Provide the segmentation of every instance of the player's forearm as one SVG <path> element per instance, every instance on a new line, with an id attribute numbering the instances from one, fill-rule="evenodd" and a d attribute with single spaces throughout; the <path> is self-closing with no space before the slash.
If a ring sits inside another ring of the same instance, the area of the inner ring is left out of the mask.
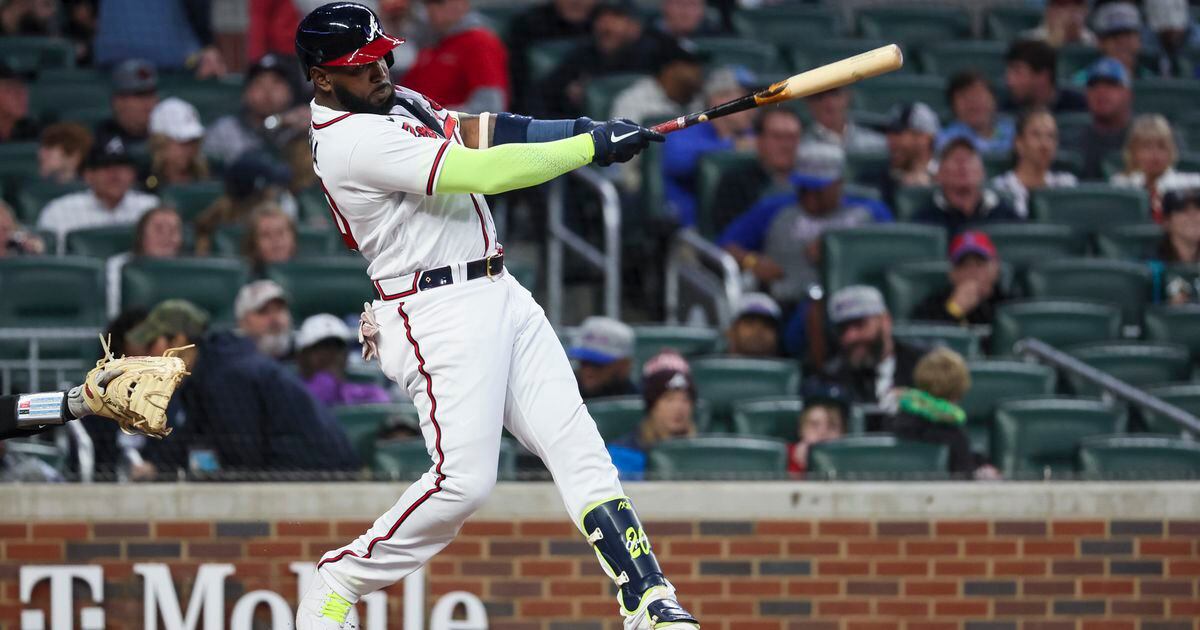
<path id="1" fill-rule="evenodd" d="M 507 144 L 479 150 L 450 144 L 436 187 L 438 193 L 464 193 L 497 194 L 517 189 L 538 185 L 591 162 L 594 155 L 594 142 L 588 134 L 580 134 L 563 140 L 530 144 Z"/>
<path id="2" fill-rule="evenodd" d="M 49 393 L 10 395 L 0 396 L 0 439 L 30 436 L 74 418 L 66 405 L 64 392 L 47 392 Z"/>

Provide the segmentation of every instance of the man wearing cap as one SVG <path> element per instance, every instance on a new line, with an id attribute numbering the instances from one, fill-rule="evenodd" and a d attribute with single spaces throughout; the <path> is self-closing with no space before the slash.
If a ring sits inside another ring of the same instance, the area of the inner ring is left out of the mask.
<path id="1" fill-rule="evenodd" d="M 937 114 L 926 103 L 916 101 L 895 105 L 889 113 L 889 119 L 885 128 L 888 153 L 888 162 L 873 173 L 867 174 L 862 178 L 880 191 L 882 201 L 891 208 L 896 208 L 896 191 L 907 186 L 930 186 L 933 180 L 932 164 L 934 151 L 934 141 L 940 130 L 940 123 Z"/>
<path id="2" fill-rule="evenodd" d="M 701 103 L 699 96 L 704 84 L 704 66 L 709 57 L 693 44 L 685 40 L 673 41 L 667 40 L 657 48 L 654 66 L 654 76 L 640 79 L 618 94 L 612 105 L 610 117 L 649 123 L 662 122 L 654 117 L 666 118 L 680 113 L 701 110 Z"/>
<path id="3" fill-rule="evenodd" d="M 487 111 L 505 111 L 509 101 L 508 51 L 481 14 L 472 10 L 470 0 L 425 0 L 424 5 L 431 42 L 419 51 L 415 64 L 410 68 L 401 81 L 405 86 L 428 95 L 436 101 L 457 111 L 476 113 Z"/>
<path id="4" fill-rule="evenodd" d="M 39 126 L 36 120 L 29 116 L 29 92 L 24 78 L 0 61 L 0 143 L 18 141 L 28 141 L 36 139 L 39 133 Z"/>
<path id="5" fill-rule="evenodd" d="M 158 102 L 157 83 L 157 71 L 149 62 L 139 59 L 129 59 L 117 65 L 111 74 L 112 95 L 110 99 L 113 116 L 98 123 L 94 130 L 95 142 L 102 145 L 114 137 L 119 138 L 129 150 L 143 149 L 149 137 L 150 115 Z"/>
<path id="6" fill-rule="evenodd" d="M 938 154 L 939 162 L 935 179 L 937 186 L 930 201 L 914 215 L 914 221 L 944 227 L 951 238 L 963 230 L 990 223 L 1020 221 L 1019 217 L 1009 202 L 984 186 L 984 167 L 976 144 L 967 136 L 954 136 L 945 141 Z"/>
<path id="7" fill-rule="evenodd" d="M 1006 297 L 999 286 L 1000 268 L 997 252 L 989 236 L 985 233 L 977 231 L 966 231 L 954 238 L 949 249 L 949 260 L 951 264 L 949 275 L 950 285 L 932 294 L 916 307 L 912 315 L 913 320 L 948 322 L 964 325 L 975 325 L 992 324 L 996 308 Z"/>
<path id="8" fill-rule="evenodd" d="M 284 359 L 292 350 L 292 318 L 285 293 L 281 286 L 271 280 L 258 280 L 245 285 L 239 291 L 236 297 L 234 308 L 238 332 L 253 341 L 257 349 L 266 356 L 276 359 Z"/>
<path id="9" fill-rule="evenodd" d="M 760 109 L 753 120 L 754 146 L 757 159 L 741 167 L 726 169 L 720 176 L 715 187 L 713 207 L 715 229 L 723 230 L 738 217 L 752 207 L 760 198 L 767 194 L 793 191 L 791 177 L 796 171 L 803 127 L 799 117 L 793 110 L 781 108 Z M 709 125 L 697 125 L 695 130 Z"/>
<path id="10" fill-rule="evenodd" d="M 37 226 L 41 230 L 53 231 L 60 237 L 73 230 L 91 227 L 128 224 L 132 227 L 144 213 L 159 203 L 155 196 L 132 189 L 137 175 L 133 160 L 120 137 L 111 137 L 105 143 L 94 143 L 84 165 L 84 178 L 89 190 L 64 195 L 49 202 L 39 215 Z"/>
<path id="11" fill-rule="evenodd" d="M 257 352 L 251 340 L 229 331 L 208 331 L 208 314 L 184 300 L 167 300 L 154 307 L 145 320 L 127 332 L 127 342 L 148 348 L 150 355 L 158 355 L 168 348 L 196 344 L 179 354 L 191 374 L 176 392 L 170 413 L 177 429 L 170 439 L 146 446 L 146 455 L 157 469 L 171 478 L 175 470 L 189 468 L 190 452 L 202 449 L 212 452 L 221 471 L 316 470 L 355 470 L 359 464 L 342 427 L 317 404 L 297 377 L 273 360 Z"/>
<path id="12" fill-rule="evenodd" d="M 268 149 L 281 151 L 293 140 L 304 137 L 310 122 L 309 108 L 296 102 L 296 81 L 294 66 L 295 62 L 273 54 L 268 54 L 259 59 L 247 72 L 244 80 L 240 113 L 222 116 L 215 121 L 206 135 L 203 150 L 207 155 L 218 158 L 226 164 L 231 164 L 239 157 L 247 152 Z"/>
<path id="13" fill-rule="evenodd" d="M 1070 137 L 1065 137 L 1062 145 L 1083 154 L 1083 165 L 1080 175 L 1083 180 L 1095 180 L 1104 178 L 1103 163 L 1107 155 L 1122 150 L 1133 116 L 1133 97 L 1131 76 L 1127 68 L 1118 60 L 1106 57 L 1096 61 L 1086 71 L 1086 89 L 1085 96 L 1091 120 L 1087 126 L 1081 127 Z"/>
<path id="14" fill-rule="evenodd" d="M 1148 52 L 1154 55 L 1153 72 L 1162 77 L 1189 78 L 1190 66 L 1183 57 L 1187 49 L 1200 48 L 1200 26 L 1192 21 L 1188 0 L 1144 0 L 1143 5 L 1146 16 L 1146 27 L 1142 40 Z"/>
<path id="15" fill-rule="evenodd" d="M 335 315 L 323 313 L 310 316 L 303 322 L 296 336 L 296 359 L 299 375 L 314 398 L 327 407 L 390 402 L 388 391 L 376 383 L 356 383 L 347 381 L 346 372 L 350 344 L 354 337 L 348 326 Z"/>
<path id="16" fill-rule="evenodd" d="M 1060 88 L 1057 84 L 1057 54 L 1054 48 L 1043 40 L 1017 40 L 1011 44 L 1005 56 L 1005 78 L 1006 94 L 1000 109 L 1010 114 L 1016 115 L 1027 109 L 1043 107 L 1056 114 L 1061 113 L 1086 111 L 1086 101 L 1082 93 L 1068 88 Z"/>
<path id="17" fill-rule="evenodd" d="M 1090 0 L 1046 0 L 1043 21 L 1038 27 L 1020 33 L 1017 40 L 1035 40 L 1044 41 L 1057 49 L 1068 44 L 1086 46 L 1096 46 L 1097 37 L 1087 27 L 1087 18 Z"/>
<path id="18" fill-rule="evenodd" d="M 568 357 L 577 362 L 578 368 L 575 373 L 581 396 L 585 399 L 638 394 L 637 386 L 631 381 L 632 361 L 635 336 L 632 328 L 616 319 L 598 316 L 592 316 L 585 319 L 580 327 L 575 344 L 568 351 Z"/>
<path id="19" fill-rule="evenodd" d="M 777 358 L 781 357 L 780 346 L 780 328 L 782 317 L 782 311 L 779 305 L 769 296 L 763 293 L 744 293 L 736 306 L 734 320 L 726 332 L 727 352 L 731 356 L 755 358 Z"/>
<path id="20" fill-rule="evenodd" d="M 631 433 L 611 441 L 608 445 L 608 450 L 621 478 L 633 480 L 645 478 L 647 453 L 657 445 L 667 440 L 692 437 L 696 434 L 694 414 L 697 392 L 687 360 L 676 352 L 667 350 L 649 359 L 643 368 L 642 391 L 645 407 L 645 416 L 637 428 Z"/>
<path id="21" fill-rule="evenodd" d="M 1118 60 L 1132 76 L 1138 76 L 1140 71 L 1138 64 L 1138 54 L 1141 49 L 1141 36 L 1142 22 L 1137 6 L 1131 2 L 1120 1 L 1103 4 L 1096 9 L 1093 20 L 1094 28 L 1098 37 L 1099 49 L 1103 55 Z"/>

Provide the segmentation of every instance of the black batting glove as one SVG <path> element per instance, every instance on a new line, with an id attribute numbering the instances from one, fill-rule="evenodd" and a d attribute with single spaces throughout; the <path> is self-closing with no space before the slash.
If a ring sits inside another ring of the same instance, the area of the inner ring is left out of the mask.
<path id="1" fill-rule="evenodd" d="M 627 162 L 647 147 L 650 142 L 662 142 L 666 139 L 662 134 L 636 124 L 627 119 L 607 121 L 589 131 L 594 143 L 594 154 L 593 163 L 602 166 Z"/>

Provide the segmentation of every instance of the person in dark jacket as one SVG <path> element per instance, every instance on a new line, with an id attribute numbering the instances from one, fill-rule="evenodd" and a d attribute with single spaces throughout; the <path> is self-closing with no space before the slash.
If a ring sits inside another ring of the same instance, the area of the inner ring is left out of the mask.
<path id="1" fill-rule="evenodd" d="M 187 468 L 200 472 L 235 471 L 319 471 L 356 470 L 359 462 L 342 427 L 314 400 L 297 376 L 257 350 L 252 340 L 228 331 L 207 331 L 208 314 L 184 300 L 168 300 L 155 307 L 144 321 L 127 334 L 130 342 L 148 347 L 152 356 L 168 348 L 193 344 L 197 347 L 180 353 L 191 374 L 177 390 L 167 413 L 176 430 L 170 439 L 147 446 L 147 458 L 160 471 Z"/>
<path id="2" fill-rule="evenodd" d="M 936 176 L 936 187 L 932 200 L 914 215 L 914 222 L 943 226 L 951 238 L 963 230 L 972 229 L 989 223 L 1019 221 L 1020 217 L 1009 202 L 984 186 L 985 171 L 978 147 L 968 136 L 951 136 L 938 150 L 939 164 Z"/>
<path id="3" fill-rule="evenodd" d="M 911 319 L 927 321 L 947 322 L 962 325 L 975 325 L 992 324 L 998 304 L 1007 298 L 999 284 L 1000 270 L 998 255 L 994 245 L 986 233 L 975 231 L 966 231 L 953 238 L 949 253 L 949 259 L 952 267 L 949 273 L 950 285 L 932 294 L 914 309 Z"/>

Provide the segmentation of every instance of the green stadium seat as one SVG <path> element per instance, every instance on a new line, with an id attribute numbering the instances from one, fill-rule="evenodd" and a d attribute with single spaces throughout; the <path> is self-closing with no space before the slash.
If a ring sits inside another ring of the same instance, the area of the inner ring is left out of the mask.
<path id="1" fill-rule="evenodd" d="M 633 73 L 621 73 L 617 74 L 594 77 L 587 81 L 585 92 L 585 103 L 584 108 L 586 115 L 596 120 L 609 120 L 613 101 L 621 92 L 646 75 Z"/>
<path id="2" fill-rule="evenodd" d="M 1031 216 L 1038 221 L 1070 225 L 1083 231 L 1094 232 L 1101 226 L 1123 225 L 1146 222 L 1150 219 L 1149 200 L 1144 191 L 1128 188 L 1120 188 L 1103 184 L 1082 184 L 1072 188 L 1050 188 L 1032 192 L 1030 200 Z"/>
<path id="3" fill-rule="evenodd" d="M 385 425 L 389 419 L 398 416 L 416 420 L 419 426 L 418 412 L 410 401 L 395 403 L 385 403 L 337 406 L 332 408 L 333 414 L 345 431 L 365 467 L 374 461 L 375 446 Z M 423 444 L 423 440 L 417 440 Z"/>
<path id="4" fill-rule="evenodd" d="M 1052 170 L 1057 171 L 1066 171 L 1075 174 L 1079 173 L 1083 170 L 1084 160 L 1082 154 L 1077 151 L 1060 147 L 1051 166 Z M 1060 129 L 1060 138 L 1063 132 Z"/>
<path id="5" fill-rule="evenodd" d="M 332 225 L 330 208 L 322 190 L 319 185 L 314 185 L 295 193 L 298 207 L 298 218 L 300 223 L 312 225 Z"/>
<path id="6" fill-rule="evenodd" d="M 28 225 L 34 225 L 45 206 L 55 199 L 65 195 L 85 190 L 86 186 L 80 182 L 61 184 L 49 181 L 31 180 L 21 184 L 15 195 L 16 203 L 14 209 L 21 221 Z M 36 158 L 33 165 L 37 169 Z"/>
<path id="7" fill-rule="evenodd" d="M 864 37 L 883 38 L 914 44 L 966 38 L 971 36 L 970 16 L 962 8 L 946 7 L 885 6 L 861 9 L 858 13 L 858 21 Z"/>
<path id="8" fill-rule="evenodd" d="M 1080 79 L 1080 73 L 1102 56 L 1097 47 L 1077 44 L 1068 44 L 1059 48 L 1057 52 L 1057 70 L 1059 81 L 1067 85 Z"/>
<path id="9" fill-rule="evenodd" d="M 699 397 L 708 403 L 714 421 L 720 427 L 731 416 L 732 408 L 738 401 L 762 397 L 795 395 L 799 392 L 800 368 L 797 362 L 789 360 L 755 359 L 728 357 L 709 357 L 691 360 L 691 368 Z"/>
<path id="10" fill-rule="evenodd" d="M 419 438 L 384 440 L 376 442 L 373 460 L 373 469 L 376 474 L 399 480 L 416 480 L 433 467 L 433 460 L 428 451 L 424 440 Z M 501 438 L 497 468 L 498 480 L 513 480 L 517 478 L 517 460 L 518 448 L 515 442 L 508 438 Z"/>
<path id="11" fill-rule="evenodd" d="M 1063 348 L 1084 343 L 1117 339 L 1120 334 L 1120 309 L 1114 305 L 1090 302 L 1057 300 L 1030 300 L 1008 302 L 997 307 L 992 340 L 992 353 L 1001 356 L 1011 356 L 1013 344 L 1026 337 L 1035 338 L 1056 347 Z"/>
<path id="12" fill-rule="evenodd" d="M 36 83 L 64 83 L 87 84 L 110 80 L 110 75 L 94 67 L 81 67 L 72 66 L 68 67 L 62 67 L 42 68 L 37 71 Z"/>
<path id="13" fill-rule="evenodd" d="M 826 292 L 830 293 L 848 285 L 863 283 L 883 287 L 885 272 L 903 263 L 944 259 L 946 250 L 946 232 L 939 227 L 910 224 L 881 224 L 826 231 L 822 236 L 823 252 L 823 281 Z"/>
<path id="14" fill-rule="evenodd" d="M 701 37 L 692 40 L 701 51 L 709 55 L 711 66 L 741 65 L 757 73 L 767 75 L 780 73 L 784 68 L 776 49 L 773 45 L 756 40 L 738 37 Z"/>
<path id="15" fill-rule="evenodd" d="M 1159 113 L 1172 120 L 1193 111 L 1195 103 L 1200 102 L 1200 85 L 1192 79 L 1145 78 L 1136 80 L 1134 84 L 1134 108 L 1140 113 Z"/>
<path id="16" fill-rule="evenodd" d="M 1090 126 L 1091 122 L 1090 114 L 1086 112 L 1067 112 L 1054 115 L 1059 133 L 1059 137 L 1068 139 L 1079 137 Z M 1075 153 L 1079 160 L 1076 164 L 1076 168 L 1072 172 L 1079 174 L 1082 164 L 1082 154 Z M 1060 153 L 1064 152 L 1060 148 Z"/>
<path id="17" fill-rule="evenodd" d="M 898 340 L 913 345 L 932 347 L 942 346 L 947 347 L 967 358 L 974 358 L 982 355 L 982 333 L 968 327 L 950 324 L 910 321 L 895 324 L 893 328 L 893 337 Z"/>
<path id="18" fill-rule="evenodd" d="M 929 40 L 933 42 L 922 47 L 918 55 L 924 73 L 940 76 L 948 77 L 965 70 L 977 70 L 987 77 L 994 79 L 1004 76 L 1006 68 L 1005 56 L 1008 46 L 1006 42 L 979 40 L 955 41 Z"/>
<path id="19" fill-rule="evenodd" d="M 210 124 L 220 117 L 226 115 L 237 114 L 241 108 L 243 86 L 240 80 L 236 81 L 222 79 L 190 80 L 160 87 L 160 98 L 176 97 L 186 101 L 196 108 L 205 124 Z"/>
<path id="20" fill-rule="evenodd" d="M 1096 248 L 1098 253 L 1102 256 L 1110 258 L 1130 260 L 1145 260 L 1152 257 L 1154 251 L 1163 238 L 1164 232 L 1162 226 L 1152 223 L 1130 225 L 1107 228 L 1095 234 Z"/>
<path id="21" fill-rule="evenodd" d="M 1143 330 L 1146 340 L 1156 342 L 1170 342 L 1186 346 L 1194 363 L 1200 363 L 1200 304 L 1172 305 L 1151 305 L 1145 311 Z"/>
<path id="22" fill-rule="evenodd" d="M 721 332 L 713 328 L 693 326 L 661 325 L 640 325 L 634 327 L 635 339 L 634 357 L 635 361 L 635 371 L 639 371 L 642 364 L 649 358 L 665 349 L 672 349 L 687 357 L 707 355 L 717 352 L 721 343 Z"/>
<path id="23" fill-rule="evenodd" d="M 855 95 L 854 104 L 856 108 L 879 114 L 884 114 L 897 104 L 913 101 L 921 101 L 929 105 L 945 120 L 948 114 L 948 107 L 945 103 L 946 80 L 942 77 L 923 75 L 896 75 L 888 74 L 855 84 L 852 89 Z"/>
<path id="24" fill-rule="evenodd" d="M 270 266 L 266 275 L 280 284 L 287 292 L 293 317 L 297 323 L 314 314 L 331 313 L 340 317 L 360 313 L 364 303 L 378 298 L 366 271 L 366 262 L 358 257 L 340 256 L 325 258 L 307 258 Z"/>
<path id="25" fill-rule="evenodd" d="M 1092 300 L 1116 303 L 1121 307 L 1125 325 L 1138 325 L 1141 321 L 1143 308 L 1151 300 L 1151 289 L 1152 273 L 1146 265 L 1118 260 L 1077 258 L 1048 261 L 1031 266 L 1026 275 L 1027 285 L 1033 297 Z"/>
<path id="26" fill-rule="evenodd" d="M 44 69 L 55 68 L 67 68 L 75 65 L 75 46 L 70 40 L 63 38 L 32 36 L 16 36 L 6 35 L 0 39 L 0 61 L 15 71 L 22 74 L 36 73 Z"/>
<path id="27" fill-rule="evenodd" d="M 885 294 L 890 312 L 895 320 L 907 320 L 913 318 L 914 309 L 931 295 L 949 286 L 950 263 L 944 259 L 919 262 L 912 262 L 900 264 L 885 272 Z"/>
<path id="28" fill-rule="evenodd" d="M 696 186 L 698 206 L 697 226 L 702 234 L 711 238 L 715 237 L 719 228 L 716 224 L 716 193 L 721 177 L 727 172 L 740 171 L 757 161 L 757 154 L 749 152 L 714 152 L 703 156 L 700 160 L 697 170 Z M 734 209 L 731 215 L 739 214 L 747 209 Z"/>
<path id="29" fill-rule="evenodd" d="M 634 224 L 640 224 L 653 217 L 666 217 L 667 213 L 662 166 L 662 143 L 653 142 L 641 153 L 638 166 L 641 177 L 641 192 L 640 199 L 644 213 L 627 213 L 623 218 L 622 238 L 625 239 L 630 227 Z M 628 235 L 644 238 L 645 234 L 641 230 L 637 230 Z"/>
<path id="30" fill-rule="evenodd" d="M 790 443 L 799 440 L 798 423 L 805 404 L 802 399 L 794 397 L 778 397 L 740 401 L 733 406 L 733 427 L 736 434 L 750 436 L 770 437 L 783 440 Z"/>
<path id="31" fill-rule="evenodd" d="M 1144 388 L 1147 393 L 1184 410 L 1200 418 L 1200 383 L 1192 382 L 1190 383 L 1167 384 Z M 1141 415 L 1148 431 L 1154 433 L 1180 435 L 1185 431 L 1180 425 L 1166 417 L 1161 417 L 1157 414 L 1148 410 L 1141 409 Z M 1200 435 L 1187 431 L 1193 437 L 1200 437 Z"/>
<path id="32" fill-rule="evenodd" d="M 135 227 L 130 225 L 112 225 L 74 230 L 66 234 L 65 243 L 67 254 L 99 258 L 107 258 L 114 255 L 132 250 L 135 238 Z"/>
<path id="33" fill-rule="evenodd" d="M 1047 469 L 1053 474 L 1071 473 L 1075 471 L 1079 446 L 1084 439 L 1092 436 L 1122 433 L 1126 430 L 1127 419 L 1124 411 L 1099 400 L 1071 398 L 1037 398 L 1031 399 L 1002 401 L 998 404 L 993 442 L 992 461 L 1008 479 L 1041 478 Z"/>
<path id="34" fill-rule="evenodd" d="M 58 112 L 58 119 L 64 121 L 71 121 L 82 125 L 87 128 L 92 129 L 104 121 L 112 117 L 111 107 L 107 104 L 102 106 L 88 106 L 76 107 L 72 105 L 66 105 Z M 212 158 L 209 158 L 210 167 L 213 163 Z"/>
<path id="35" fill-rule="evenodd" d="M 33 84 L 30 89 L 29 104 L 31 113 L 44 120 L 76 121 L 67 115 L 68 110 L 88 108 L 103 108 L 111 112 L 111 84 L 106 76 L 93 81 L 81 84 L 77 83 L 39 82 Z"/>
<path id="36" fill-rule="evenodd" d="M 934 478 L 945 476 L 948 472 L 949 453 L 946 445 L 905 441 L 889 434 L 867 434 L 818 443 L 810 446 L 808 456 L 808 477 L 813 478 L 823 478 L 847 480 L 870 479 Z"/>
<path id="37" fill-rule="evenodd" d="M 737 16 L 751 29 L 746 35 L 763 42 L 778 45 L 788 45 L 799 39 L 827 37 L 838 32 L 838 26 L 835 12 L 824 7 L 808 5 L 776 5 L 741 11 Z"/>
<path id="38" fill-rule="evenodd" d="M 782 477 L 786 470 L 787 444 L 781 440 L 736 436 L 700 436 L 696 437 L 671 440 L 660 443 L 648 453 L 648 472 L 652 477 L 662 479 L 776 478 Z"/>
<path id="39" fill-rule="evenodd" d="M 930 186 L 907 186 L 899 188 L 896 192 L 896 198 L 894 211 L 897 221 L 904 222 L 912 221 L 916 214 L 932 201 L 934 194 L 934 189 Z"/>
<path id="40" fill-rule="evenodd" d="M 512 5 L 493 5 L 482 7 L 476 9 L 485 17 L 492 27 L 495 33 L 503 39 L 507 41 L 508 28 L 515 17 L 527 11 L 529 7 L 523 4 L 516 4 Z"/>
<path id="41" fill-rule="evenodd" d="M 1019 33 L 1035 28 L 1042 22 L 1043 11 L 1037 7 L 1016 5 L 1018 6 L 997 6 L 988 10 L 985 19 L 985 29 L 989 38 L 1001 41 L 1009 41 L 1017 39 Z"/>
<path id="42" fill-rule="evenodd" d="M 224 184 L 220 181 L 206 181 L 189 184 L 175 185 L 163 191 L 163 200 L 177 209 L 184 223 L 190 223 L 224 194 Z"/>
<path id="43" fill-rule="evenodd" d="M 4 296 L 0 303 L 0 327 L 84 327 L 103 326 L 105 322 L 105 274 L 103 261 L 88 258 L 39 256 L 0 259 L 0 295 Z"/>
<path id="44" fill-rule="evenodd" d="M 639 394 L 630 396 L 622 396 L 595 398 L 585 401 L 588 412 L 594 420 L 602 438 L 607 442 L 624 436 L 634 431 L 644 418 L 645 412 L 643 399 Z"/>
<path id="45" fill-rule="evenodd" d="M 1003 360 L 972 360 L 968 362 L 971 378 L 971 386 L 960 405 L 967 414 L 966 430 L 971 440 L 972 450 L 985 455 L 991 453 L 991 435 L 994 424 L 994 415 L 998 403 L 1008 398 L 1027 398 L 1037 396 L 1052 396 L 1055 392 L 1057 377 L 1056 372 L 1051 368 L 1040 364 Z"/>
<path id="46" fill-rule="evenodd" d="M 233 303 L 239 289 L 247 281 L 247 271 L 240 260 L 198 258 L 181 258 L 177 259 L 144 259 L 132 260 L 123 267 L 121 277 L 121 303 L 123 308 L 139 305 L 150 309 L 163 300 L 177 298 L 188 300 L 209 314 L 214 323 L 230 323 L 234 321 Z"/>
<path id="47" fill-rule="evenodd" d="M 1079 456 L 1080 470 L 1086 477 L 1110 480 L 1172 480 L 1200 478 L 1200 445 L 1193 441 L 1162 435 L 1114 435 L 1087 438 L 1081 443 Z"/>
<path id="48" fill-rule="evenodd" d="M 1187 348 L 1176 344 L 1141 342 L 1103 342 L 1073 347 L 1068 350 L 1069 354 L 1094 368 L 1136 387 L 1187 380 L 1191 372 L 1190 357 Z M 1074 374 L 1068 373 L 1067 380 L 1075 394 L 1083 396 L 1099 396 L 1102 390 Z"/>
<path id="49" fill-rule="evenodd" d="M 547 77 L 562 61 L 569 52 L 587 40 L 580 38 L 568 38 L 541 42 L 529 46 L 526 51 L 526 66 L 528 70 L 528 80 L 531 85 L 535 85 Z"/>
<path id="50" fill-rule="evenodd" d="M 887 152 L 859 152 L 851 151 L 846 153 L 846 162 L 844 176 L 844 181 L 873 185 L 877 183 L 867 179 L 887 166 L 889 158 Z"/>
<path id="51" fill-rule="evenodd" d="M 35 141 L 27 142 L 8 142 L 0 143 L 0 180 L 4 181 L 9 192 L 18 187 L 13 184 L 29 185 L 29 179 L 38 177 L 38 153 L 39 143 Z"/>
<path id="52" fill-rule="evenodd" d="M 297 239 L 296 256 L 301 258 L 326 257 L 338 254 L 342 246 L 341 237 L 332 226 L 326 227 L 313 227 L 301 225 L 297 227 Z M 245 233 L 245 226 L 235 224 L 221 226 L 215 233 L 213 239 L 213 252 L 215 256 L 236 257 L 241 255 Z"/>
<path id="53" fill-rule="evenodd" d="M 1067 257 L 1083 256 L 1087 249 L 1087 238 L 1069 226 L 1043 223 L 1014 223 L 989 224 L 980 228 L 992 239 L 1001 260 L 1019 270 L 1023 270 L 1032 264 L 1048 260 Z"/>

